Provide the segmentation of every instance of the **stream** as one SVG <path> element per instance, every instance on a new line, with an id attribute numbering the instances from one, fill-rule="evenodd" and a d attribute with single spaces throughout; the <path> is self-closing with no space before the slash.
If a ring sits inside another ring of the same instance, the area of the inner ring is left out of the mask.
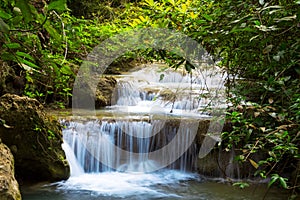
<path id="1" fill-rule="evenodd" d="M 85 117 L 69 116 L 60 117 L 62 125 L 64 125 L 63 134 L 64 142 L 63 147 L 71 168 L 71 176 L 68 180 L 54 183 L 42 183 L 35 185 L 21 187 L 22 195 L 24 200 L 72 200 L 76 199 L 85 200 L 105 199 L 109 200 L 120 199 L 169 199 L 230 200 L 235 199 L 239 200 L 262 199 L 267 191 L 266 184 L 250 183 L 250 187 L 243 189 L 233 186 L 222 179 L 211 179 L 201 176 L 197 171 L 197 160 L 200 147 L 196 142 L 199 121 L 211 119 L 216 110 L 225 110 L 226 104 L 223 94 L 224 84 L 224 79 L 221 73 L 213 73 L 209 70 L 194 71 L 192 75 L 186 73 L 182 70 L 173 71 L 161 64 L 153 64 L 149 67 L 141 67 L 133 72 L 117 76 L 117 84 L 112 99 L 112 105 L 97 111 L 97 115 L 89 118 Z M 276 189 L 270 189 L 265 199 L 279 200 L 287 198 L 286 194 Z"/>

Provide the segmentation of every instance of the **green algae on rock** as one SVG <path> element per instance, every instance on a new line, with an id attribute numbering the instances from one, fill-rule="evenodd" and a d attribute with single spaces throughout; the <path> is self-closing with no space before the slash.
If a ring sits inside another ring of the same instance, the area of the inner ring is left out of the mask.
<path id="1" fill-rule="evenodd" d="M 16 177 L 18 180 L 31 182 L 44 181 L 54 181 L 66 179 L 69 177 L 70 171 L 69 166 L 66 160 L 65 154 L 61 146 L 63 141 L 60 124 L 54 119 L 46 115 L 41 104 L 37 100 L 26 97 L 22 97 L 10 94 L 5 94 L 0 99 L 0 118 L 5 126 L 0 124 L 0 137 L 5 144 L 10 148 L 15 158 Z"/>

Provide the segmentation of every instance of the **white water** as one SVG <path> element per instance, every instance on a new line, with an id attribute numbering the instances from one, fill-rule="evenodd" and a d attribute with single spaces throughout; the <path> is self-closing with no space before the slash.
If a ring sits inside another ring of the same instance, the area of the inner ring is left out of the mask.
<path id="1" fill-rule="evenodd" d="M 157 171 L 150 173 L 144 173 L 158 167 L 159 162 L 149 159 L 147 154 L 138 154 L 138 156 L 131 154 L 127 157 L 116 152 L 108 144 L 108 142 L 117 142 L 118 147 L 122 145 L 126 147 L 128 151 L 148 152 L 151 147 L 149 137 L 154 133 L 160 131 L 162 124 L 160 121 L 156 121 L 152 124 L 142 121 L 136 122 L 136 121 L 128 123 L 123 121 L 113 122 L 102 121 L 102 124 L 98 121 L 90 121 L 85 123 L 77 122 L 69 122 L 68 127 L 63 130 L 64 139 L 65 143 L 63 145 L 68 160 L 71 166 L 71 177 L 66 181 L 58 183 L 57 189 L 63 191 L 88 191 L 97 196 L 111 196 L 115 198 L 129 198 L 145 195 L 150 198 L 181 198 L 182 196 L 175 193 L 168 192 L 163 189 L 158 189 L 157 186 L 164 187 L 170 187 L 170 185 L 176 185 L 186 181 L 199 179 L 197 175 L 186 172 L 186 165 L 191 163 L 187 155 L 182 156 L 178 165 L 178 170 L 166 169 Z M 115 170 L 101 164 L 98 159 L 91 156 L 85 145 L 89 145 L 90 149 L 94 150 L 93 154 L 97 156 L 103 161 L 109 163 L 116 163 L 117 168 Z M 133 139 L 138 133 L 143 134 L 140 140 L 133 141 Z M 184 147 L 184 145 L 180 146 L 174 146 L 174 150 Z M 165 156 L 169 157 L 171 155 L 161 155 L 161 159 L 165 159 Z M 114 141 L 115 135 L 120 136 Z M 130 133 L 130 135 L 121 133 Z M 82 171 L 85 167 L 85 172 Z"/>
<path id="2" fill-rule="evenodd" d="M 71 167 L 71 176 L 67 181 L 58 183 L 58 188 L 64 191 L 90 191 L 97 196 L 111 196 L 119 198 L 125 198 L 131 196 L 141 196 L 146 195 L 152 198 L 180 198 L 181 196 L 175 193 L 171 193 L 161 190 L 158 186 L 165 187 L 193 179 L 197 179 L 196 175 L 187 172 L 195 168 L 195 160 L 197 155 L 195 143 L 191 143 L 194 139 L 198 127 L 192 121 L 184 122 L 177 121 L 168 124 L 166 120 L 153 120 L 154 116 L 164 117 L 177 116 L 193 119 L 198 118 L 209 117 L 202 109 L 210 106 L 211 98 L 218 98 L 217 92 L 223 80 L 219 74 L 217 80 L 214 75 L 201 72 L 194 72 L 193 76 L 176 71 L 162 70 L 160 66 L 154 65 L 150 68 L 145 68 L 118 79 L 118 84 L 112 100 L 113 104 L 110 108 L 116 119 L 84 122 L 63 122 L 67 127 L 63 130 L 64 142 L 64 149 Z M 121 112 L 127 114 L 127 118 L 117 119 Z M 215 107 L 221 106 L 213 103 Z M 135 120 L 131 118 L 133 113 Z M 147 117 L 147 121 L 141 120 Z"/>
<path id="3" fill-rule="evenodd" d="M 216 107 L 221 106 L 225 106 L 224 90 L 224 75 L 217 71 L 219 69 L 204 69 L 194 70 L 192 74 L 188 74 L 182 70 L 164 69 L 164 67 L 159 65 L 151 65 L 151 67 L 146 67 L 132 73 L 119 79 L 118 80 L 118 84 L 112 100 L 112 108 L 118 110 L 129 113 L 133 112 L 150 113 L 160 108 L 161 112 L 179 116 L 188 115 L 192 113 L 199 115 L 202 114 L 198 111 L 211 106 Z"/>

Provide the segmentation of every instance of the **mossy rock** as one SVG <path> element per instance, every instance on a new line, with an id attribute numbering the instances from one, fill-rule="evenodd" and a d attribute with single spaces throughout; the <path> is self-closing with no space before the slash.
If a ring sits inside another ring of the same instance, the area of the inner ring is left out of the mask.
<path id="1" fill-rule="evenodd" d="M 16 179 L 32 182 L 41 181 L 55 181 L 69 178 L 70 173 L 69 165 L 66 160 L 65 154 L 61 146 L 62 142 L 63 142 L 60 124 L 55 120 L 46 115 L 41 104 L 37 100 L 26 97 L 22 97 L 10 94 L 6 94 L 0 98 L 0 117 L 1 121 L 0 126 L 0 137 L 5 144 L 10 148 L 15 158 Z"/>

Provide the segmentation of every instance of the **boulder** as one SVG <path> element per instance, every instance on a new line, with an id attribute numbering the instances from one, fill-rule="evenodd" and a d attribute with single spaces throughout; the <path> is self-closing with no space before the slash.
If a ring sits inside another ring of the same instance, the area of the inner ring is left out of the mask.
<path id="1" fill-rule="evenodd" d="M 9 148 L 4 144 L 0 141 L 0 199 L 3 200 L 20 200 L 21 198 L 18 182 L 16 180 L 14 174 L 14 159 L 12 154 Z"/>
<path id="2" fill-rule="evenodd" d="M 112 96 L 115 90 L 115 85 L 116 87 L 117 82 L 115 78 L 110 76 L 105 76 L 107 77 L 102 77 L 100 78 L 97 86 L 95 102 L 95 108 L 99 108 L 111 105 Z"/>
<path id="3" fill-rule="evenodd" d="M 21 97 L 17 95 L 5 94 L 0 99 L 0 137 L 5 144 L 10 148 L 15 158 L 16 177 L 18 181 L 27 181 L 31 182 L 44 181 L 54 181 L 66 179 L 69 177 L 70 171 L 69 166 L 66 160 L 65 154 L 61 146 L 62 142 L 63 142 L 61 128 L 57 120 L 46 115 L 41 104 L 37 100 L 26 97 Z"/>

